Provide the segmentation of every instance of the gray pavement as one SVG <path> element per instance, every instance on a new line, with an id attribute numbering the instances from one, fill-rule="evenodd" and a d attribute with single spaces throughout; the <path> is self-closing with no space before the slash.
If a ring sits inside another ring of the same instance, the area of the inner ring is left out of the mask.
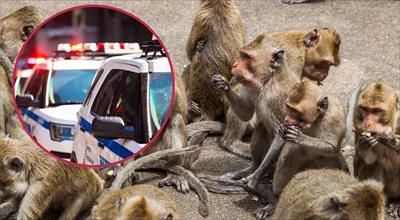
<path id="1" fill-rule="evenodd" d="M 368 82 L 379 79 L 383 79 L 396 88 L 400 90 L 400 1 L 380 0 L 328 0 L 310 4 L 296 5 L 282 5 L 279 0 L 263 1 L 243 0 L 236 2 L 241 12 L 246 32 L 246 41 L 250 41 L 260 33 L 267 31 L 277 31 L 301 29 L 310 29 L 316 27 L 326 27 L 335 28 L 340 34 L 342 39 L 341 52 L 342 63 L 338 68 L 333 68 L 325 83 L 327 89 L 345 101 L 349 95 L 350 91 L 360 82 Z M 63 1 L 34 0 L 28 1 L 6 0 L 0 0 L 0 17 L 5 15 L 23 6 L 33 5 L 39 8 L 43 15 L 48 16 L 62 9 L 73 6 L 87 3 L 106 4 L 122 8 L 135 14 L 151 26 L 160 36 L 167 48 L 177 69 L 181 72 L 184 66 L 188 62 L 184 51 L 186 40 L 190 31 L 194 12 L 199 4 L 197 0 L 164 1 L 159 0 L 115 1 L 96 0 L 92 1 L 75 0 Z M 247 195 L 222 195 L 210 194 L 210 215 L 207 219 L 253 219 L 251 212 L 261 206 Z M 216 146 L 211 150 L 202 152 L 200 159 L 195 165 L 195 169 L 206 173 L 217 174 L 239 169 L 245 166 L 247 162 L 221 151 L 216 145 L 216 138 L 208 138 L 205 144 Z M 198 198 L 194 193 L 186 194 L 178 194 L 174 190 L 166 188 L 167 192 L 175 199 L 182 213 L 184 219 L 203 219 L 197 212 Z"/>

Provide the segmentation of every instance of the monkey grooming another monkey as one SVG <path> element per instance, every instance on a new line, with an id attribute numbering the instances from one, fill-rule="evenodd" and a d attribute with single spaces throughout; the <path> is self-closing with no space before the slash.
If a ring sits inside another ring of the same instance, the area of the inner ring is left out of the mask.
<path id="1" fill-rule="evenodd" d="M 354 109 L 354 117 L 355 141 L 356 154 L 354 160 L 354 168 L 355 176 L 362 180 L 372 178 L 384 184 L 384 192 L 388 199 L 400 199 L 400 165 L 399 136 L 396 132 L 398 120 L 400 98 L 398 92 L 383 81 L 376 81 L 361 91 Z M 389 215 L 396 218 L 400 217 L 400 204 L 390 204 L 389 211 Z"/>
<path id="2" fill-rule="evenodd" d="M 334 29 L 325 28 L 308 31 L 299 31 L 273 32 L 265 33 L 271 41 L 277 44 L 279 48 L 284 49 L 287 59 L 287 66 L 293 73 L 298 73 L 301 78 L 307 78 L 311 80 L 316 81 L 320 84 L 327 77 L 331 66 L 336 66 L 340 64 L 339 51 L 341 40 L 339 35 Z M 226 114 L 226 127 L 221 144 L 222 148 L 244 158 L 251 158 L 250 153 L 249 144 L 242 141 L 246 133 L 251 133 L 254 126 L 255 118 L 250 122 L 244 122 L 229 108 Z M 244 86 L 240 84 L 234 87 L 235 90 L 239 90 L 238 86 Z"/>
<path id="3" fill-rule="evenodd" d="M 21 199 L 17 216 L 17 220 L 30 220 L 41 219 L 43 214 L 49 207 L 56 208 L 62 208 L 62 213 L 59 219 L 75 219 L 80 212 L 89 208 L 95 200 L 102 190 L 102 181 L 93 169 L 85 169 L 68 165 L 53 158 L 47 155 L 40 149 L 33 144 L 22 143 L 18 141 L 9 139 L 2 139 L 0 142 L 0 190 L 11 198 L 16 198 L 15 201 Z"/>
<path id="4" fill-rule="evenodd" d="M 346 116 L 345 111 L 338 100 L 331 96 L 327 96 L 321 88 L 310 81 L 306 80 L 299 83 L 290 90 L 290 94 L 286 101 L 287 112 L 284 122 L 279 129 L 279 134 L 286 141 L 280 152 L 273 179 L 273 193 L 266 193 L 266 195 L 272 195 L 279 196 L 283 189 L 295 174 L 308 169 L 316 169 L 327 168 L 347 170 L 346 162 L 341 154 L 341 144 L 344 137 Z M 263 162 L 257 170 L 253 174 L 248 177 L 248 187 L 254 191 L 259 192 L 258 185 L 258 180 L 262 178 L 268 165 Z M 275 198 L 269 198 L 270 204 L 257 212 L 258 219 L 264 219 L 273 212 Z M 273 158 L 277 156 L 268 153 L 264 160 L 268 161 L 269 157 Z M 274 145 L 272 145 L 270 150 L 271 152 L 278 151 L 273 149 Z"/>
<path id="5" fill-rule="evenodd" d="M 180 220 L 181 218 L 178 212 L 176 205 L 166 193 L 160 189 L 151 185 L 145 184 L 137 185 L 114 191 L 101 199 L 97 205 L 93 207 L 91 214 L 87 219 L 90 220 L 107 220 L 111 219 L 122 220 L 130 220 L 134 219 L 149 220 Z"/>
<path id="6" fill-rule="evenodd" d="M 201 115 L 200 120 L 224 120 L 224 102 L 222 93 L 212 88 L 211 79 L 212 75 L 217 74 L 222 74 L 225 78 L 230 79 L 231 75 L 230 71 L 231 67 L 238 55 L 239 48 L 244 44 L 244 30 L 239 11 L 233 0 L 202 0 L 200 7 L 196 13 L 195 18 L 188 40 L 186 47 L 187 57 L 191 61 L 190 68 L 189 77 L 185 76 L 189 81 L 188 94 L 191 106 L 192 101 L 197 104 L 201 111 Z"/>
<path id="7" fill-rule="evenodd" d="M 383 185 L 377 181 L 371 180 L 360 181 L 346 173 L 338 170 L 322 169 L 317 170 L 310 170 L 299 173 L 292 179 L 284 189 L 279 200 L 276 210 L 271 220 L 308 220 L 312 219 L 341 220 L 384 220 L 385 214 L 385 197 L 383 191 Z"/>

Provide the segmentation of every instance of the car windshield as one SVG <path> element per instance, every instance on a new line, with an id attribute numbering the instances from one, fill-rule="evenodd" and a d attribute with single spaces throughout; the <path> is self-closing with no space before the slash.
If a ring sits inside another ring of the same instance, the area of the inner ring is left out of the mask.
<path id="1" fill-rule="evenodd" d="M 150 76 L 150 105 L 151 115 L 152 121 L 155 126 L 154 126 L 153 134 L 160 128 L 163 121 L 167 115 L 171 101 L 172 95 L 172 77 L 171 73 L 151 73 Z"/>
<path id="2" fill-rule="evenodd" d="M 55 106 L 69 104 L 82 104 L 89 90 L 92 81 L 95 75 L 96 71 L 95 69 L 87 70 L 75 70 L 54 70 L 49 81 L 49 106 Z"/>

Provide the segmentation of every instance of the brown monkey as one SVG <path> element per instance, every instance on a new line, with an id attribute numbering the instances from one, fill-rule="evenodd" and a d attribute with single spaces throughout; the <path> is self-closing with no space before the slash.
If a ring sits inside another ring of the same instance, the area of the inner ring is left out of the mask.
<path id="1" fill-rule="evenodd" d="M 369 85 L 361 91 L 354 110 L 354 121 L 355 137 L 356 155 L 354 159 L 354 168 L 355 176 L 361 179 L 373 178 L 383 183 L 385 195 L 390 199 L 396 199 L 400 198 L 400 157 L 399 134 L 396 134 L 397 123 L 398 119 L 400 98 L 398 93 L 391 87 L 383 81 L 378 81 Z M 389 214 L 395 217 L 400 217 L 400 205 L 394 205 L 389 209 Z"/>
<path id="2" fill-rule="evenodd" d="M 75 219 L 80 212 L 90 207 L 102 190 L 102 181 L 98 175 L 91 169 L 85 169 L 68 165 L 48 156 L 33 144 L 22 143 L 18 141 L 9 139 L 4 139 L 0 141 L 0 190 L 11 198 L 20 198 L 21 202 L 18 210 L 17 219 L 21 220 L 28 219 L 41 219 L 44 212 L 50 207 L 63 209 L 62 213 L 59 219 Z"/>
<path id="3" fill-rule="evenodd" d="M 27 39 L 34 29 L 41 21 L 41 17 L 38 11 L 35 7 L 30 6 L 26 6 L 6 16 L 1 19 L 0 30 L 0 47 L 8 56 L 13 63 L 22 45 Z"/>
<path id="4" fill-rule="evenodd" d="M 232 71 L 237 81 L 244 85 L 238 93 L 231 88 L 227 80 L 220 75 L 215 75 L 212 80 L 214 87 L 223 91 L 231 107 L 235 113 L 241 120 L 246 121 L 250 120 L 256 111 L 256 117 L 255 130 L 251 139 L 251 146 L 252 166 L 235 173 L 229 173 L 223 176 L 222 179 L 240 179 L 250 174 L 260 165 L 270 146 L 275 138 L 276 129 L 285 116 L 286 112 L 285 101 L 289 92 L 287 88 L 291 88 L 300 81 L 298 75 L 288 70 L 284 56 L 284 51 L 275 48 L 271 42 L 262 34 L 249 44 L 244 46 L 240 51 L 240 56 L 233 66 Z M 280 138 L 281 145 L 283 142 Z"/>
<path id="5" fill-rule="evenodd" d="M 385 214 L 385 198 L 382 184 L 373 180 L 360 181 L 346 173 L 338 170 L 322 169 L 318 170 L 310 170 L 299 173 L 293 178 L 285 188 L 282 193 L 272 220 L 295 220 L 318 219 L 341 220 L 345 219 L 350 220 L 384 220 Z"/>
<path id="6" fill-rule="evenodd" d="M 33 7 L 28 6 L 20 9 L 1 19 L 0 24 L 0 100 L 0 137 L 4 136 L 8 134 L 14 137 L 23 138 L 27 138 L 18 119 L 16 118 L 15 111 L 12 105 L 11 85 L 12 71 L 12 63 L 16 57 L 20 48 L 32 32 L 34 28 L 38 25 L 41 19 L 37 9 Z"/>
<path id="7" fill-rule="evenodd" d="M 275 196 L 279 196 L 284 188 L 294 175 L 307 169 L 314 169 L 327 168 L 347 170 L 346 164 L 341 152 L 342 139 L 344 138 L 345 130 L 346 115 L 344 109 L 338 100 L 331 96 L 326 95 L 322 88 L 309 81 L 304 81 L 299 83 L 291 90 L 286 102 L 287 113 L 283 123 L 279 128 L 279 134 L 285 141 L 279 156 L 273 179 L 273 192 Z M 249 178 L 248 188 L 257 190 L 257 180 L 263 177 L 266 164 L 263 163 Z M 271 212 L 274 207 L 275 198 L 270 198 L 271 204 L 264 208 L 258 211 L 259 219 L 264 219 Z M 269 157 L 273 158 L 277 155 L 270 155 L 269 151 L 265 159 L 266 161 Z M 272 195 L 272 193 L 267 193 L 267 195 Z M 271 152 L 275 149 L 270 149 Z"/>
<path id="8" fill-rule="evenodd" d="M 187 57 L 191 61 L 190 70 L 188 94 L 190 100 L 197 104 L 201 111 L 201 119 L 210 120 L 223 120 L 224 115 L 223 100 L 223 93 L 212 89 L 211 78 L 213 74 L 221 74 L 228 79 L 231 79 L 230 69 L 235 59 L 237 58 L 239 49 L 243 44 L 244 40 L 244 30 L 239 11 L 232 0 L 202 0 L 200 8 L 196 12 L 194 23 L 191 30 L 186 47 Z"/>
<path id="9" fill-rule="evenodd" d="M 110 219 L 125 220 L 139 219 L 144 220 L 180 220 L 181 218 L 178 212 L 176 205 L 166 193 L 160 189 L 151 185 L 144 184 L 142 185 L 137 185 L 114 191 L 102 198 L 97 205 L 93 207 L 91 214 L 88 218 L 88 220 L 106 220 Z"/>
<path id="10" fill-rule="evenodd" d="M 341 40 L 339 35 L 335 30 L 324 28 L 322 29 L 315 29 L 311 31 L 301 31 L 275 32 L 265 33 L 267 37 L 285 51 L 287 58 L 287 65 L 294 73 L 298 73 L 301 78 L 304 77 L 318 82 L 318 84 L 322 84 L 322 82 L 328 75 L 329 70 L 332 65 L 335 66 L 340 65 L 339 50 Z M 231 109 L 228 109 L 226 116 L 226 128 L 222 140 L 221 147 L 242 157 L 246 158 L 250 158 L 249 149 L 249 144 L 242 141 L 243 137 L 245 137 L 245 133 L 251 131 L 254 125 L 254 118 L 251 123 L 244 122 L 237 117 Z"/>

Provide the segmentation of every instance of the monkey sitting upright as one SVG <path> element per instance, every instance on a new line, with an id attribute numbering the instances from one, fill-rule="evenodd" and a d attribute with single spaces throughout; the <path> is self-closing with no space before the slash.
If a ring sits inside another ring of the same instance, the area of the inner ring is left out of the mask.
<path id="1" fill-rule="evenodd" d="M 287 58 L 287 67 L 293 72 L 299 74 L 300 78 L 307 78 L 321 84 L 323 80 L 327 77 L 331 66 L 338 66 L 340 63 L 339 51 L 341 40 L 339 35 L 335 30 L 326 28 L 303 31 L 269 32 L 265 34 L 270 42 L 276 43 L 278 47 L 284 50 Z M 242 141 L 243 138 L 254 125 L 254 119 L 249 122 L 244 122 L 229 108 L 226 114 L 226 125 L 223 137 L 221 143 L 221 147 L 235 154 L 245 158 L 250 158 L 249 148 L 249 144 Z M 242 87 L 246 85 L 239 85 L 234 87 L 235 90 L 240 90 L 237 86 Z"/>
<path id="2" fill-rule="evenodd" d="M 346 173 L 338 170 L 322 169 L 317 170 L 310 170 L 299 173 L 292 179 L 284 189 L 279 200 L 276 210 L 271 220 L 309 220 L 313 219 L 336 220 L 384 220 L 385 214 L 385 197 L 383 191 L 383 185 L 377 181 L 371 180 L 360 181 Z"/>
<path id="3" fill-rule="evenodd" d="M 231 78 L 230 68 L 237 57 L 239 49 L 244 44 L 244 30 L 239 11 L 233 0 L 201 0 L 201 4 L 196 13 L 194 22 L 187 42 L 186 49 L 187 56 L 191 63 L 188 67 L 191 71 L 183 71 L 190 76 L 183 77 L 190 81 L 184 84 L 188 85 L 189 106 L 193 106 L 192 102 L 197 103 L 201 111 L 201 119 L 208 120 L 224 120 L 223 95 L 221 92 L 212 89 L 211 78 L 213 74 L 220 74 L 229 79 Z"/>
<path id="4" fill-rule="evenodd" d="M 18 141 L 9 139 L 2 139 L 0 142 L 0 189 L 6 200 L 1 202 L 0 209 L 6 208 L 20 202 L 19 209 L 17 215 L 17 220 L 34 220 L 41 219 L 45 211 L 49 208 L 62 208 L 62 213 L 59 219 L 66 220 L 75 219 L 80 212 L 89 208 L 102 191 L 102 181 L 98 175 L 91 169 L 86 169 L 69 165 L 63 162 L 57 160 L 46 154 L 39 148 L 33 144 L 22 143 Z M 18 205 L 13 206 L 18 208 Z"/>
<path id="5" fill-rule="evenodd" d="M 343 107 L 338 100 L 331 96 L 327 96 L 322 88 L 307 80 L 297 84 L 295 87 L 290 90 L 290 94 L 286 101 L 287 114 L 285 115 L 284 123 L 279 126 L 279 133 L 285 142 L 280 153 L 273 178 L 273 194 L 278 197 L 283 189 L 295 174 L 308 169 L 313 169 L 330 168 L 334 169 L 347 170 L 346 163 L 341 153 L 341 145 L 345 130 L 346 115 Z M 266 207 L 258 211 L 258 219 L 263 219 L 268 216 L 274 207 L 275 198 L 268 199 L 272 204 L 267 205 Z M 263 168 L 261 167 L 248 178 L 249 182 L 248 184 L 249 188 L 258 190 L 254 180 L 259 174 L 258 170 Z M 266 193 L 266 195 L 272 195 L 272 193 Z M 267 157 L 271 156 L 267 154 Z"/>
<path id="6" fill-rule="evenodd" d="M 400 199 L 400 144 L 399 136 L 396 132 L 399 110 L 400 98 L 398 93 L 391 87 L 383 81 L 378 81 L 371 84 L 361 91 L 358 100 L 354 109 L 354 121 L 356 154 L 354 160 L 354 168 L 355 176 L 362 180 L 372 178 L 376 179 L 384 184 L 384 191 L 388 199 Z M 400 205 L 391 204 L 389 210 L 389 214 L 394 217 L 400 217 Z"/>
<path id="7" fill-rule="evenodd" d="M 110 220 L 108 219 L 127 220 L 139 219 L 144 220 L 180 220 L 181 218 L 178 212 L 176 205 L 170 197 L 165 192 L 158 188 L 147 184 L 143 184 L 129 187 L 111 192 L 101 199 L 97 205 L 92 208 L 91 215 L 86 219 L 91 220 Z"/>

